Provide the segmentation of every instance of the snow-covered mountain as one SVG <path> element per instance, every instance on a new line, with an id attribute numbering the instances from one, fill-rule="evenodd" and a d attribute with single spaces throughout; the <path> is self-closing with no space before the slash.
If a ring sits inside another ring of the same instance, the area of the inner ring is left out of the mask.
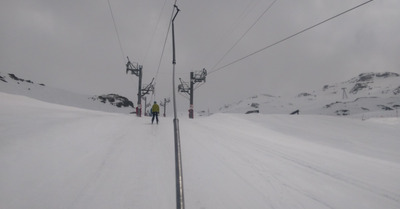
<path id="1" fill-rule="evenodd" d="M 241 209 L 245 208 L 258 209 L 333 209 L 400 209 L 400 140 L 400 118 L 375 118 L 362 121 L 350 118 L 310 115 L 300 115 L 293 118 L 289 115 L 243 114 L 215 114 L 193 120 L 183 116 L 180 121 L 180 138 L 182 142 L 182 159 L 185 205 L 191 209 Z M 133 208 L 146 209 L 176 208 L 173 118 L 161 118 L 160 124 L 151 125 L 149 118 L 94 111 L 47 103 L 22 96 L 0 92 L 0 209 L 40 209 L 49 208 L 86 209 L 129 209 Z"/>
<path id="2" fill-rule="evenodd" d="M 400 118 L 374 118 L 366 120 L 318 115 L 301 115 L 294 117 L 284 114 L 277 115 L 265 114 L 215 114 L 193 120 L 181 117 L 179 133 L 181 142 L 185 205 L 189 208 L 220 208 L 239 209 L 243 208 L 262 209 L 266 208 L 287 209 L 305 208 L 310 209 L 355 208 L 366 209 L 400 209 L 400 140 Z M 73 209 L 146 208 L 172 208 L 176 207 L 174 136 L 172 118 L 161 119 L 160 124 L 152 125 L 149 118 L 104 112 L 53 104 L 18 95 L 0 92 L 0 209 L 19 209 L 68 208 Z M 21 79 L 9 81 L 10 77 L 1 75 L 0 90 L 23 92 L 32 96 L 42 96 L 49 100 L 49 95 L 60 94 L 50 99 L 60 98 L 59 102 L 65 102 L 61 97 L 76 99 L 74 95 Z M 295 98 L 305 104 L 328 98 L 334 90 L 333 86 L 319 92 L 303 93 Z M 281 98 L 268 95 L 261 95 L 251 99 L 250 107 L 262 110 L 265 101 L 272 101 L 278 111 Z M 102 101 L 109 103 L 116 95 L 110 95 L 99 102 L 82 96 L 85 101 L 106 106 Z M 358 81 L 335 84 L 340 95 L 341 85 L 355 86 Z M 384 91 L 385 99 L 394 97 L 399 93 Z M 367 83 L 374 89 L 381 77 L 373 76 L 374 83 Z M 356 94 L 366 93 L 366 87 L 358 90 Z M 296 107 L 282 102 L 281 106 Z M 385 100 L 377 98 L 380 105 Z M 8 85 L 13 81 L 17 87 Z"/>
<path id="3" fill-rule="evenodd" d="M 363 73 L 358 76 L 343 82 L 325 85 L 319 89 L 309 92 L 302 92 L 292 97 L 275 96 L 272 94 L 259 94 L 229 105 L 220 108 L 219 112 L 232 113 L 240 113 L 257 112 L 265 114 L 288 114 L 298 110 L 300 114 L 311 114 L 332 115 L 360 117 L 366 118 L 380 116 L 397 116 L 400 105 L 400 75 L 396 73 L 386 72 L 384 73 Z M 91 95 L 83 95 L 47 86 L 41 83 L 37 83 L 30 80 L 20 78 L 13 74 L 0 73 L 0 91 L 7 93 L 22 95 L 47 102 L 88 109 L 120 113 L 130 113 L 135 111 L 133 102 L 125 97 L 115 94 L 107 94 L 95 96 Z M 204 113 L 198 113 L 201 115 L 209 115 Z"/>
<path id="4" fill-rule="evenodd" d="M 21 78 L 14 74 L 8 74 L 0 72 L 0 91 L 2 92 L 26 96 L 43 101 L 58 104 L 82 108 L 86 109 L 120 113 L 130 113 L 135 111 L 133 102 L 125 97 L 115 94 L 107 94 L 95 96 L 85 95 L 74 93 L 59 89 L 47 86 L 41 83 L 36 83 L 30 80 Z"/>
<path id="5" fill-rule="evenodd" d="M 262 94 L 253 96 L 230 105 L 226 105 L 220 109 L 221 112 L 238 113 L 246 113 L 257 112 L 270 114 L 271 113 L 289 114 L 299 110 L 300 114 L 344 115 L 358 116 L 362 117 L 379 116 L 396 116 L 398 107 L 400 109 L 400 75 L 396 73 L 386 72 L 384 73 L 364 73 L 347 81 L 333 84 L 325 85 L 320 89 L 309 92 L 302 92 L 293 97 L 287 97 L 275 96 L 268 94 Z"/>

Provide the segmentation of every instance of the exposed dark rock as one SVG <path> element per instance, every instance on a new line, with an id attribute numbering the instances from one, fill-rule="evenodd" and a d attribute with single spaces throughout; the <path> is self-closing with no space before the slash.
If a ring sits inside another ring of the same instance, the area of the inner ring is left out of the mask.
<path id="1" fill-rule="evenodd" d="M 392 106 L 392 107 L 396 109 L 400 109 L 400 105 L 396 104 Z"/>
<path id="2" fill-rule="evenodd" d="M 272 97 L 274 98 L 277 97 L 269 94 L 260 94 L 263 96 L 268 97 Z"/>
<path id="3" fill-rule="evenodd" d="M 325 91 L 332 87 L 334 87 L 329 85 L 324 85 L 323 87 L 323 91 Z"/>
<path id="4" fill-rule="evenodd" d="M 312 96 L 316 96 L 309 93 L 303 92 L 305 93 L 302 93 L 298 94 L 298 97 L 303 97 Z"/>
<path id="5" fill-rule="evenodd" d="M 374 96 L 372 97 L 360 97 L 355 99 L 354 102 L 358 101 L 359 100 L 368 99 L 379 98 Z"/>
<path id="6" fill-rule="evenodd" d="M 368 83 L 373 82 L 375 77 L 378 78 L 398 77 L 400 76 L 399 74 L 391 72 L 385 72 L 383 73 L 363 73 L 359 75 L 360 76 L 354 78 L 349 81 L 351 83 L 357 83 L 364 82 Z"/>
<path id="7" fill-rule="evenodd" d="M 354 94 L 355 94 L 359 91 L 364 89 L 368 87 L 368 83 L 356 83 L 354 87 L 349 91 L 349 93 Z"/>
<path id="8" fill-rule="evenodd" d="M 251 111 L 247 111 L 245 114 L 259 113 L 259 110 L 249 110 Z"/>
<path id="9" fill-rule="evenodd" d="M 8 74 L 10 78 L 17 81 L 21 81 L 23 82 L 26 80 L 19 78 L 13 74 Z"/>
<path id="10" fill-rule="evenodd" d="M 360 74 L 358 78 L 357 82 L 362 82 L 373 81 L 373 79 L 375 76 L 375 74 L 373 73 L 362 73 L 364 74 Z"/>
<path id="11" fill-rule="evenodd" d="M 341 116 L 346 116 L 350 114 L 350 111 L 345 109 L 341 110 L 339 110 L 335 111 L 336 115 Z"/>
<path id="12" fill-rule="evenodd" d="M 394 95 L 400 94 L 400 86 L 398 87 L 397 88 L 393 90 L 393 94 L 396 94 Z"/>
<path id="13" fill-rule="evenodd" d="M 291 115 L 295 115 L 295 114 L 299 115 L 299 110 L 295 110 L 297 111 L 293 111 L 293 112 L 289 114 Z"/>
<path id="14" fill-rule="evenodd" d="M 252 102 L 251 107 L 255 108 L 259 108 L 259 104 L 257 103 L 253 103 Z"/>
<path id="15" fill-rule="evenodd" d="M 331 103 L 324 106 L 324 108 L 329 108 L 336 104 L 339 104 L 343 102 L 336 101 L 338 102 Z"/>
<path id="16" fill-rule="evenodd" d="M 381 77 L 385 78 L 392 77 L 399 77 L 400 75 L 396 73 L 390 72 L 386 72 L 384 73 L 378 73 L 377 72 L 376 77 Z"/>
<path id="17" fill-rule="evenodd" d="M 0 80 L 7 83 L 7 82 L 3 76 L 0 76 Z"/>
<path id="18" fill-rule="evenodd" d="M 93 100 L 98 100 L 103 103 L 109 103 L 120 108 L 123 107 L 130 107 L 134 108 L 133 102 L 126 98 L 117 94 L 106 94 L 108 95 L 103 95 L 92 97 Z"/>
<path id="19" fill-rule="evenodd" d="M 383 110 L 388 111 L 393 110 L 393 108 L 383 105 L 376 105 L 379 107 Z"/>
<path id="20" fill-rule="evenodd" d="M 34 84 L 34 82 L 30 80 L 26 80 L 18 77 L 14 74 L 8 73 L 10 74 L 8 74 L 10 78 L 16 81 L 17 81 L 18 84 L 21 84 L 18 82 L 24 82 L 32 84 Z M 44 84 L 40 84 L 43 86 L 44 86 Z M 7 82 L 4 80 L 3 80 L 3 81 Z"/>

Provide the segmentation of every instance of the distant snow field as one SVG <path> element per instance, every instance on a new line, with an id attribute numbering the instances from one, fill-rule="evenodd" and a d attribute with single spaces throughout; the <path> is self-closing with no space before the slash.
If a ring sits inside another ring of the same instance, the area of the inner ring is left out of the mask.
<path id="1" fill-rule="evenodd" d="M 400 209 L 400 118 L 374 118 L 366 120 L 339 117 L 315 115 L 246 114 L 221 113 L 194 119 L 180 118 L 185 204 L 185 208 L 202 209 L 211 208 L 294 209 L 298 208 L 317 209 L 333 208 L 364 209 Z M 139 118 L 132 115 L 94 111 L 47 103 L 23 96 L 0 93 L 0 209 L 40 209 L 49 208 L 84 209 L 137 208 L 146 209 L 175 208 L 175 174 L 172 118 L 160 118 L 160 125 L 152 125 L 148 117 Z"/>

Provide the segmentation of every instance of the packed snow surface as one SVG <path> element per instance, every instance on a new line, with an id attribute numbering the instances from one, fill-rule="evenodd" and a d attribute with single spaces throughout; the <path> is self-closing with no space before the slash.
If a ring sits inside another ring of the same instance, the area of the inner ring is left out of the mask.
<path id="1" fill-rule="evenodd" d="M 181 117 L 179 122 L 182 150 L 185 207 L 190 209 L 223 208 L 229 209 L 250 208 L 255 209 L 278 208 L 287 209 L 304 208 L 309 209 L 342 208 L 355 209 L 400 208 L 400 122 L 398 118 L 376 118 L 363 121 L 354 119 L 325 116 L 217 114 L 192 120 Z M 0 93 L 0 209 L 50 209 L 63 208 L 67 209 L 90 208 L 102 209 L 131 208 L 150 209 L 175 208 L 175 173 L 173 127 L 172 118 L 160 118 L 160 125 L 152 125 L 148 117 L 138 118 L 132 115 L 117 114 L 92 111 L 47 103 L 21 96 Z"/>

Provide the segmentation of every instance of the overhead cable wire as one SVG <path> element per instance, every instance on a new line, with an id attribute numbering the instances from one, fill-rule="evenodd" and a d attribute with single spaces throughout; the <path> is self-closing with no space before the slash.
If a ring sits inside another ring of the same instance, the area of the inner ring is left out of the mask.
<path id="1" fill-rule="evenodd" d="M 162 51 L 159 61 L 157 70 L 155 78 L 155 84 L 157 79 L 160 69 L 161 63 L 163 58 L 166 45 L 168 39 L 169 33 L 171 26 L 174 13 L 175 9 L 172 12 L 168 27 L 164 42 Z M 175 0 L 175 4 L 173 5 L 176 5 L 177 0 Z"/>
<path id="2" fill-rule="evenodd" d="M 235 60 L 210 72 L 209 75 L 213 73 L 221 70 L 227 67 L 243 60 L 247 58 L 265 50 L 272 47 L 277 45 L 294 37 L 303 33 L 316 27 L 329 21 L 347 13 L 358 8 L 367 4 L 375 0 L 370 0 L 356 6 L 349 9 L 336 15 L 322 21 L 318 23 L 304 29 L 294 34 L 280 40 L 274 43 L 260 49 L 245 56 Z"/>
<path id="3" fill-rule="evenodd" d="M 220 64 L 220 63 L 233 49 L 246 35 L 258 22 L 272 7 L 278 0 L 274 0 L 264 11 L 257 19 L 242 35 L 233 45 L 222 57 L 212 68 L 212 70 L 217 66 Z"/>
<path id="4" fill-rule="evenodd" d="M 167 0 L 165 0 L 162 8 L 158 17 L 157 23 L 155 28 L 153 32 L 151 40 L 145 54 L 145 56 L 143 60 L 143 62 L 145 62 L 147 58 L 149 51 L 154 39 L 155 34 L 159 26 L 161 19 L 162 14 L 166 5 Z M 157 70 L 155 77 L 154 76 L 154 81 L 153 88 L 154 86 L 153 94 L 152 94 L 150 102 L 153 102 L 155 100 L 156 94 L 155 90 L 156 82 L 155 80 L 157 79 L 159 70 L 158 72 Z"/>
<path id="5" fill-rule="evenodd" d="M 158 28 L 161 18 L 163 12 L 166 5 L 167 0 L 165 0 L 162 8 L 158 17 L 157 23 L 152 35 L 152 37 L 148 47 L 147 48 L 144 59 L 143 60 L 144 63 L 148 55 L 149 51 L 150 48 L 154 39 L 155 34 Z"/>
<path id="6" fill-rule="evenodd" d="M 118 41 L 122 56 L 123 61 L 125 62 L 125 57 L 126 57 L 122 46 L 119 33 L 117 27 L 115 19 L 113 13 L 111 5 L 110 0 L 106 0 L 108 1 L 108 4 L 110 12 L 113 22 L 114 27 L 117 37 Z"/>
<path id="7" fill-rule="evenodd" d="M 220 63 L 232 50 L 244 37 L 258 22 L 272 7 L 278 0 L 274 0 L 263 12 L 257 19 L 245 32 L 236 42 L 222 57 L 211 69 L 211 71 L 217 66 L 220 64 Z M 194 87 L 194 91 L 195 90 L 201 87 L 204 83 L 201 83 Z M 249 7 L 249 4 L 248 6 L 246 9 Z"/>
<path id="8" fill-rule="evenodd" d="M 207 59 L 209 57 L 205 56 L 208 55 L 212 52 L 215 52 L 217 48 L 219 48 L 222 44 L 224 39 L 225 41 L 229 36 L 233 34 L 234 31 L 238 28 L 240 21 L 246 18 L 255 5 L 252 4 L 256 1 L 254 0 L 250 2 L 249 2 L 241 14 L 237 17 L 236 18 L 230 26 L 228 30 L 223 33 L 222 35 L 216 43 L 219 43 L 212 46 L 214 47 L 207 53 L 205 55 L 201 62 L 202 63 L 204 63 Z M 193 67 L 191 71 L 193 71 L 194 68 Z M 258 0 L 258 4 L 259 2 L 261 0 Z"/>
<path id="9" fill-rule="evenodd" d="M 154 88 L 156 87 L 158 75 L 160 70 L 162 60 L 164 56 L 164 53 L 166 45 L 168 39 L 169 33 L 171 26 L 174 13 L 175 9 L 175 7 L 172 12 L 167 31 L 164 41 L 164 42 L 161 54 L 159 61 L 158 66 L 154 79 Z M 154 92 L 152 100 L 155 100 L 156 95 Z M 176 5 L 177 0 L 175 0 L 174 6 L 175 5 Z M 166 0 L 164 3 L 164 8 L 165 6 L 165 4 Z"/>
<path id="10" fill-rule="evenodd" d="M 247 4 L 247 5 L 240 16 L 237 18 L 226 33 L 226 34 L 230 34 L 228 35 L 223 35 L 218 42 L 219 43 L 220 43 L 219 45 L 215 45 L 211 51 L 215 51 L 215 50 L 222 42 L 222 40 L 226 39 L 231 33 L 236 30 L 239 24 L 236 24 L 241 20 L 245 19 L 248 15 L 253 9 L 253 7 L 259 3 L 261 1 L 259 0 L 257 1 L 259 2 L 254 5 L 252 4 L 256 1 L 253 1 Z M 194 91 L 195 90 L 201 87 L 204 83 L 204 82 L 198 84 L 194 87 Z M 229 51 L 233 49 L 234 45 L 221 59 L 214 67 L 218 65 L 224 58 Z M 265 10 L 263 14 L 265 14 L 266 11 Z M 243 38 L 245 34 L 241 37 Z M 242 39 L 240 39 L 237 43 L 241 40 Z M 249 31 L 251 28 L 247 30 Z"/>

